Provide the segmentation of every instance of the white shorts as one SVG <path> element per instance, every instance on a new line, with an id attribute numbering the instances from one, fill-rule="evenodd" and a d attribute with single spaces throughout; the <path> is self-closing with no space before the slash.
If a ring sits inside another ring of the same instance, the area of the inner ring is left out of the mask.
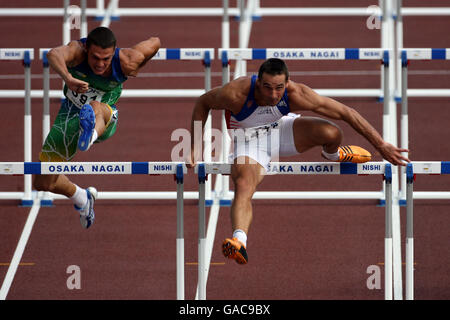
<path id="1" fill-rule="evenodd" d="M 245 156 L 254 160 L 262 166 L 267 172 L 269 163 L 272 161 L 278 162 L 280 156 L 291 156 L 300 154 L 295 147 L 293 132 L 293 121 L 301 115 L 290 113 L 276 122 L 262 127 L 243 129 L 235 129 L 230 133 L 232 142 L 230 152 L 229 160 L 232 164 L 236 158 Z"/>

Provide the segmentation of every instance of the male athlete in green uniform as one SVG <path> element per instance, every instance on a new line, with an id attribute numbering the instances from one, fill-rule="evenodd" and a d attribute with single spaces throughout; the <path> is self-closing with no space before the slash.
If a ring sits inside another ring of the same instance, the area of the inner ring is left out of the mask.
<path id="1" fill-rule="evenodd" d="M 115 105 L 121 94 L 123 82 L 130 76 L 136 76 L 140 68 L 157 53 L 160 47 L 160 39 L 153 37 L 139 43 L 131 48 L 116 48 L 116 37 L 110 29 L 103 27 L 98 27 L 91 31 L 87 37 L 50 50 L 47 55 L 50 66 L 58 73 L 65 82 L 64 91 L 65 99 L 62 104 L 56 119 L 44 143 L 39 159 L 44 162 L 57 162 L 70 161 L 75 155 L 78 149 L 86 152 L 93 143 L 106 140 L 115 133 L 118 119 L 118 112 Z M 38 191 L 48 191 L 66 196 L 73 200 L 75 208 L 79 213 L 82 226 L 86 228 L 92 225 L 95 217 L 93 207 L 97 192 L 94 187 L 90 187 L 85 190 L 73 183 L 64 175 L 35 175 L 34 186 Z"/>

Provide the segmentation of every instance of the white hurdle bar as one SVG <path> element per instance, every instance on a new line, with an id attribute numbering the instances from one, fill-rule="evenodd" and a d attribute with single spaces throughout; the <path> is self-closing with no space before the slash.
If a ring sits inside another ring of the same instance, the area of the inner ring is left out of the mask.
<path id="1" fill-rule="evenodd" d="M 184 175 L 188 172 L 185 163 L 167 162 L 0 162 L 0 175 L 17 175 L 62 174 L 113 175 L 117 174 L 122 175 L 138 174 L 155 175 L 174 175 L 177 186 L 176 196 L 177 204 L 177 225 L 176 248 L 176 287 L 178 300 L 184 300 L 185 296 L 184 246 Z"/>
<path id="2" fill-rule="evenodd" d="M 385 162 L 369 162 L 364 164 L 327 162 L 271 162 L 268 174 L 295 175 L 327 174 L 328 175 L 383 175 L 385 183 L 385 196 L 386 200 L 385 211 L 385 299 L 389 300 L 392 299 L 393 283 L 393 261 L 392 238 L 392 175 L 397 169 L 390 164 Z M 198 174 L 199 184 L 199 231 L 198 254 L 199 258 L 198 271 L 198 296 L 199 300 L 206 300 L 206 285 L 209 267 L 206 265 L 205 208 L 205 201 L 201 201 L 204 197 L 204 185 L 208 174 L 216 174 L 229 175 L 231 171 L 231 164 L 223 163 L 198 163 L 195 168 L 195 173 Z"/>
<path id="3" fill-rule="evenodd" d="M 256 10 L 256 14 L 263 17 L 266 16 L 369 16 L 373 14 L 381 14 L 381 12 L 375 12 L 366 7 L 355 7 L 351 8 L 331 7 L 327 8 L 323 7 L 310 8 L 292 7 L 287 8 L 279 7 L 261 7 Z M 161 17 L 168 16 L 190 16 L 194 17 L 209 16 L 223 16 L 223 8 L 218 7 L 202 8 L 190 8 L 186 7 L 172 8 L 147 8 L 143 7 L 139 8 L 119 8 L 114 9 L 117 16 L 157 16 Z M 0 8 L 0 16 L 64 16 L 64 8 Z M 400 9 L 403 16 L 439 16 L 450 15 L 450 7 L 405 7 Z M 86 8 L 86 16 L 102 17 L 105 12 L 104 6 L 95 8 Z M 239 8 L 229 8 L 229 15 L 239 16 Z"/>

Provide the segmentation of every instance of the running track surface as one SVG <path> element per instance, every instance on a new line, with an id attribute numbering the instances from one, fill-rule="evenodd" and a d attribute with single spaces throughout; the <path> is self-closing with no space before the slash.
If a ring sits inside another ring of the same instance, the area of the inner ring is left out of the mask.
<path id="1" fill-rule="evenodd" d="M 383 280 L 380 289 L 369 290 L 366 285 L 368 266 L 379 265 L 383 277 L 384 243 L 384 207 L 378 207 L 375 200 L 278 201 L 254 200 L 254 219 L 248 241 L 249 265 L 240 266 L 221 257 L 220 243 L 230 235 L 229 207 L 221 207 L 207 288 L 207 299 L 384 299 Z M 96 203 L 96 222 L 90 230 L 81 229 L 77 215 L 68 200 L 59 200 L 51 208 L 41 208 L 8 295 L 6 299 L 176 299 L 175 258 L 176 218 L 175 202 L 166 200 L 138 201 L 103 200 Z M 113 138 L 76 157 L 76 161 L 170 161 L 171 148 L 178 142 L 169 140 L 175 128 L 188 128 L 194 99 L 124 99 L 119 100 L 120 119 L 117 133 Z M 253 24 L 249 47 L 380 47 L 380 31 L 365 28 L 365 18 L 316 17 L 290 18 L 266 17 Z M 446 200 L 416 200 L 415 208 L 415 299 L 450 299 L 449 254 L 448 250 L 450 217 Z M 165 48 L 221 47 L 220 18 L 135 18 L 127 17 L 111 23 L 120 47 L 128 47 L 150 36 L 159 36 Z M 415 160 L 450 160 L 450 150 L 448 146 L 450 107 L 448 100 L 437 98 L 410 98 L 410 159 Z M 341 71 L 356 70 L 371 71 L 369 75 L 314 75 L 292 76 L 293 81 L 303 82 L 314 88 L 378 88 L 380 83 L 379 76 L 372 74 L 380 68 L 378 62 L 309 62 L 288 62 L 291 71 Z M 45 48 L 61 45 L 62 18 L 23 18 L 9 17 L 0 19 L 1 47 Z M 382 186 L 381 177 L 302 176 L 266 177 L 259 190 L 338 190 L 379 191 Z M 0 161 L 23 161 L 23 101 L 19 99 L 1 99 L 2 121 L 0 145 Z M 0 277 L 3 281 L 30 209 L 17 206 L 19 202 L 1 200 L 0 205 Z M 72 180 L 81 186 L 94 185 L 101 191 L 175 191 L 175 184 L 170 177 L 130 176 L 72 176 Z M 447 31 L 450 27 L 450 21 L 444 17 L 405 17 L 404 47 L 449 47 Z M 197 277 L 197 201 L 185 201 L 186 299 L 194 299 Z M 409 70 L 429 70 L 426 74 L 409 76 L 409 88 L 450 88 L 450 77 L 441 70 L 450 70 L 446 62 L 414 62 Z M 204 86 L 202 76 L 193 75 L 178 77 L 140 77 L 127 81 L 125 88 L 199 89 Z M 382 104 L 368 98 L 339 100 L 355 108 L 381 132 Z M 180 62 L 154 61 L 144 68 L 144 73 L 202 72 L 201 62 Z M 42 139 L 42 101 L 33 98 L 33 161 L 37 161 Z M 444 176 L 419 176 L 415 184 L 415 191 L 445 191 L 450 189 L 450 180 Z M 369 144 L 346 124 L 339 122 L 345 134 L 344 143 L 364 146 L 373 152 L 375 162 L 382 159 Z M 0 176 L 0 191 L 23 191 L 23 177 Z M 81 290 L 69 290 L 66 285 L 69 275 L 66 271 L 72 264 L 81 268 Z M 36 59 L 32 64 L 32 89 L 42 88 L 42 63 Z M 20 63 L 2 63 L 2 74 L 9 75 L 24 73 Z M 318 149 L 285 161 L 322 161 Z M 0 1 L 0 7 L 35 7 L 35 2 L 22 0 L 13 2 Z M 23 89 L 23 80 L 1 80 L 1 89 Z M 238 22 L 231 20 L 231 47 L 238 47 Z M 153 6 L 185 7 L 184 1 L 152 1 Z M 265 7 L 295 6 L 296 1 L 267 1 Z M 196 176 L 190 173 L 186 180 L 185 190 L 197 190 Z M 345 1 L 346 6 L 370 6 L 373 1 Z M 401 208 L 402 232 L 402 250 L 404 250 L 405 208 Z M 335 6 L 333 1 L 313 1 L 309 6 Z M 58 100 L 51 100 L 52 122 L 59 107 Z M 247 63 L 249 73 L 255 73 L 261 61 Z M 58 7 L 61 1 L 41 1 L 43 7 Z M 144 7 L 145 2 L 128 0 L 126 6 Z M 188 4 L 201 7 L 213 6 L 206 0 Z M 213 72 L 221 72 L 220 60 L 212 64 Z M 50 86 L 57 89 L 62 83 L 54 77 Z M 408 6 L 422 6 L 422 1 L 410 0 Z M 220 75 L 213 77 L 213 86 L 221 85 Z M 89 29 L 99 25 L 99 21 L 89 20 Z M 431 5 L 442 6 L 441 1 L 429 1 Z M 88 1 L 88 6 L 95 6 L 95 1 Z M 72 38 L 79 36 L 73 31 Z"/>

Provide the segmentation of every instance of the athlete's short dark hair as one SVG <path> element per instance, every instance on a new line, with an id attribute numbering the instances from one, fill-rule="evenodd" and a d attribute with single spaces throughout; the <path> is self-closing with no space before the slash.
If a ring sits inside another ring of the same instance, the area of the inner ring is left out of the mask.
<path id="1" fill-rule="evenodd" d="M 267 60 L 260 66 L 258 73 L 258 78 L 261 79 L 264 72 L 270 75 L 277 75 L 284 74 L 286 77 L 286 81 L 289 80 L 289 72 L 287 66 L 283 60 L 276 58 L 271 58 Z"/>
<path id="2" fill-rule="evenodd" d="M 86 42 L 86 47 L 88 48 L 93 44 L 98 46 L 104 49 L 112 47 L 115 48 L 116 44 L 116 39 L 114 34 L 109 28 L 103 27 L 98 27 L 94 29 L 88 34 L 88 36 Z"/>

